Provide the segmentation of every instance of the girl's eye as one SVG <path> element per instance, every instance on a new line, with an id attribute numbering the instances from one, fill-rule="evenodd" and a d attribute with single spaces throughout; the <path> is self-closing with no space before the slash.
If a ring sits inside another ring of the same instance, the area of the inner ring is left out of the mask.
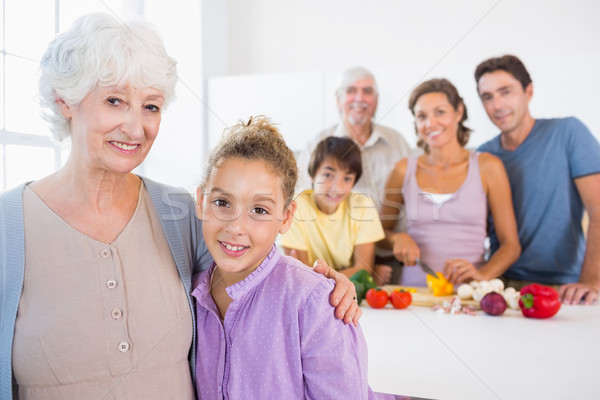
<path id="1" fill-rule="evenodd" d="M 354 177 L 350 176 L 351 177 L 345 177 L 345 181 L 348 182 L 350 182 L 354 180 Z"/>
<path id="2" fill-rule="evenodd" d="M 213 201 L 213 205 L 214 204 L 218 207 L 228 207 L 228 202 L 222 199 L 217 199 Z"/>
<path id="3" fill-rule="evenodd" d="M 268 213 L 269 212 L 265 209 L 261 207 L 254 207 L 251 212 L 258 215 L 267 215 Z"/>

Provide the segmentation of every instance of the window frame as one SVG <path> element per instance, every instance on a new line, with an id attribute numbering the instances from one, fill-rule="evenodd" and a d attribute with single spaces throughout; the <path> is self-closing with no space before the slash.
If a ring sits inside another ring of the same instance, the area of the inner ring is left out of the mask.
<path id="1" fill-rule="evenodd" d="M 18 146 L 43 148 L 52 150 L 54 154 L 54 162 L 53 169 L 48 171 L 48 175 L 61 167 L 68 157 L 68 151 L 70 147 L 70 138 L 62 141 L 56 140 L 50 133 L 50 128 L 48 124 L 43 135 L 41 129 L 37 132 L 20 132 L 6 129 L 7 95 L 6 81 L 12 77 L 7 76 L 6 65 L 6 57 L 15 57 L 38 63 L 39 61 L 23 55 L 10 52 L 6 50 L 6 39 L 7 35 L 6 26 L 6 2 L 16 0 L 1 0 L 2 41 L 0 51 L 2 70 L 0 86 L 0 94 L 2 101 L 0 110 L 2 117 L 2 122 L 0 128 L 0 193 L 8 188 L 6 183 L 10 181 L 7 165 L 7 146 Z M 128 12 L 142 15 L 144 7 L 144 0 L 122 0 L 120 14 Z M 52 35 L 60 33 L 61 21 L 61 0 L 54 0 L 54 27 Z M 84 12 L 97 11 L 99 4 L 108 7 L 105 3 L 99 1 L 95 3 L 88 3 L 90 10 Z M 109 9 L 105 12 L 115 12 Z M 53 38 L 49 37 L 48 42 Z M 76 5 L 81 8 L 80 4 Z"/>

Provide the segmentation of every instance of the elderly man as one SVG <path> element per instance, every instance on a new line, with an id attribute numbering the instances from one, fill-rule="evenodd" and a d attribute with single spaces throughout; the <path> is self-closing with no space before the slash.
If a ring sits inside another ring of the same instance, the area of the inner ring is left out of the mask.
<path id="1" fill-rule="evenodd" d="M 310 180 L 307 170 L 311 155 L 318 142 L 328 136 L 347 137 L 351 138 L 361 150 L 362 156 L 363 171 L 362 175 L 354 187 L 353 191 L 363 193 L 370 197 L 380 211 L 385 184 L 389 174 L 396 162 L 410 154 L 411 150 L 404 138 L 395 130 L 375 123 L 374 118 L 378 102 L 378 89 L 373 74 L 365 68 L 357 67 L 346 70 L 341 76 L 336 93 L 337 104 L 341 118 L 341 122 L 322 131 L 310 141 L 300 155 L 298 162 L 300 173 L 299 185 L 298 189 L 304 189 L 310 187 Z M 375 271 L 376 279 L 381 283 L 390 282 L 392 271 L 390 267 L 378 266 Z M 405 222 L 401 219 L 396 226 L 398 230 L 405 230 Z M 403 209 L 399 215 L 404 214 Z"/>
<path id="2" fill-rule="evenodd" d="M 530 113 L 529 103 L 533 95 L 533 86 L 531 78 L 523 63 L 516 56 L 506 55 L 481 62 L 475 72 L 478 93 L 489 118 L 501 130 L 500 134 L 480 147 L 479 151 L 487 151 L 501 158 L 505 166 L 510 182 L 522 251 L 520 258 L 505 272 L 504 277 L 511 286 L 518 287 L 533 281 L 553 285 L 559 285 L 562 302 L 577 304 L 581 302 L 590 303 L 598 299 L 600 288 L 600 145 L 584 124 L 575 118 L 534 119 Z M 590 219 L 586 242 L 581 222 L 584 209 L 588 211 Z M 491 225 L 491 238 L 492 251 L 497 250 L 497 237 Z"/>

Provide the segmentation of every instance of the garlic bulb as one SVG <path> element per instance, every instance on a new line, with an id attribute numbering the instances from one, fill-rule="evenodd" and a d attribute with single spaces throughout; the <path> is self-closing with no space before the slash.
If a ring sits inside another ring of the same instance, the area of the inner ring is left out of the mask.
<path id="1" fill-rule="evenodd" d="M 469 284 L 462 284 L 458 287 L 457 291 L 457 295 L 458 295 L 460 299 L 471 299 L 474 291 L 475 289 Z"/>

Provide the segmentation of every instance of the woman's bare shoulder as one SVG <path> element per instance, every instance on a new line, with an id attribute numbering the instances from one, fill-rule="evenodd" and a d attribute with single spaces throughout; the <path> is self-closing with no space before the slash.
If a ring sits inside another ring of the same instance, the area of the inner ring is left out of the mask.
<path id="1" fill-rule="evenodd" d="M 479 162 L 480 170 L 484 173 L 491 174 L 495 174 L 501 171 L 504 172 L 504 165 L 500 158 L 490 153 L 484 152 L 479 153 Z"/>

